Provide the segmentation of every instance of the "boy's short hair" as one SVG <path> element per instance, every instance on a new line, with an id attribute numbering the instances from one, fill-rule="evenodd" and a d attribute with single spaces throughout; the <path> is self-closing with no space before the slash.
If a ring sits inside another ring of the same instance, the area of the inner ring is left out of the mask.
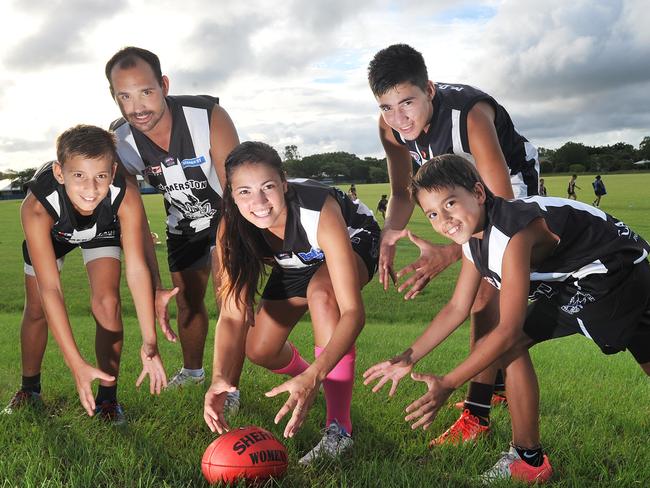
<path id="1" fill-rule="evenodd" d="M 373 94 L 378 97 L 384 94 L 399 84 L 408 82 L 426 91 L 429 79 L 425 62 L 422 54 L 407 44 L 394 44 L 376 53 L 368 67 L 368 80 Z"/>
<path id="2" fill-rule="evenodd" d="M 110 158 L 113 163 L 118 161 L 115 138 L 113 134 L 97 126 L 87 125 L 82 124 L 73 127 L 65 131 L 57 138 L 56 146 L 57 158 L 59 164 L 64 165 L 66 161 L 75 156 L 82 156 L 91 159 L 97 159 L 103 156 Z"/>
<path id="3" fill-rule="evenodd" d="M 434 157 L 423 165 L 412 179 L 410 185 L 410 192 L 412 200 L 419 205 L 417 195 L 420 190 L 433 191 L 438 191 L 442 189 L 449 189 L 455 187 L 461 187 L 471 192 L 475 190 L 476 183 L 482 184 L 488 197 L 493 197 L 492 192 L 488 189 L 474 165 L 464 158 L 454 154 L 447 154 Z"/>
<path id="4" fill-rule="evenodd" d="M 145 49 L 132 46 L 128 46 L 123 48 L 112 56 L 105 66 L 105 74 L 109 84 L 112 94 L 113 88 L 111 78 L 111 71 L 117 64 L 120 69 L 128 69 L 134 67 L 138 59 L 145 61 L 151 68 L 160 86 L 163 85 L 160 61 L 157 55 L 152 52 Z"/>

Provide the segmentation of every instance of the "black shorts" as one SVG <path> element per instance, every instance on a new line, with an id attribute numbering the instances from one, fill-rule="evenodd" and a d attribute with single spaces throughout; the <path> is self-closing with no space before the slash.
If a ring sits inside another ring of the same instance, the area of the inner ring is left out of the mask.
<path id="1" fill-rule="evenodd" d="M 262 294 L 262 298 L 268 300 L 283 300 L 294 297 L 306 298 L 309 282 L 324 261 L 305 268 L 282 268 L 278 266 L 274 266 Z M 363 231 L 350 238 L 353 251 L 361 257 L 368 271 L 369 281 L 377 270 L 379 250 L 379 227 L 368 230 Z"/>
<path id="2" fill-rule="evenodd" d="M 568 336 L 576 333 L 594 339 L 605 354 L 612 354 L 628 349 L 639 364 L 650 362 L 650 265 L 647 260 L 633 266 L 632 271 L 612 289 L 606 291 L 603 297 L 590 302 L 588 297 L 578 304 L 576 309 L 563 310 L 556 297 L 539 299 L 529 305 L 523 331 L 537 342 Z M 590 289 L 588 295 L 594 294 Z"/>
<path id="3" fill-rule="evenodd" d="M 178 272 L 186 270 L 195 270 L 210 267 L 211 263 L 211 254 L 216 242 L 216 225 L 190 236 L 175 235 L 167 233 L 167 241 L 168 263 L 171 272 Z"/>

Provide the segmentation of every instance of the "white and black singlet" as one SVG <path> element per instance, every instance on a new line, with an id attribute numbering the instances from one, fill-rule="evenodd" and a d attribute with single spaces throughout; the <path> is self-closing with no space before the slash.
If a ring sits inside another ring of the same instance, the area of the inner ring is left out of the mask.
<path id="1" fill-rule="evenodd" d="M 25 186 L 40 202 L 54 221 L 51 231 L 52 239 L 57 259 L 78 246 L 84 249 L 90 249 L 108 246 L 120 246 L 120 228 L 117 213 L 125 194 L 126 184 L 124 177 L 116 173 L 107 195 L 98 205 L 90 216 L 82 216 L 74 208 L 65 190 L 64 186 L 55 179 L 52 168 L 54 162 L 50 161 L 42 166 Z M 23 252 L 26 264 L 31 264 L 27 251 L 26 243 L 23 241 Z"/>
<path id="2" fill-rule="evenodd" d="M 484 101 L 491 105 L 495 112 L 494 122 L 500 146 L 510 173 L 511 184 L 516 198 L 538 194 L 539 165 L 537 149 L 527 139 L 517 132 L 508 113 L 494 98 L 478 89 L 468 85 L 441 83 L 435 84 L 435 94 L 432 102 L 433 110 L 428 131 L 421 133 L 416 140 L 406 140 L 393 128 L 394 139 L 408 147 L 414 164 L 414 173 L 423 164 L 433 157 L 445 154 L 456 154 L 464 157 L 475 165 L 475 161 L 470 150 L 467 126 L 467 116 L 476 103 Z"/>
<path id="3" fill-rule="evenodd" d="M 487 217 L 482 240 L 474 238 L 462 246 L 465 257 L 472 261 L 482 276 L 494 286 L 500 289 L 503 258 L 510 239 L 537 218 L 542 218 L 551 232 L 561 238 L 553 253 L 530 272 L 529 298 L 533 300 L 524 329 L 532 338 L 540 340 L 567 335 L 553 330 L 557 327 L 567 329 L 569 327 L 595 341 L 604 352 L 610 353 L 629 348 L 630 338 L 634 336 L 640 323 L 650 310 L 650 268 L 647 258 L 650 247 L 646 241 L 622 222 L 599 209 L 580 202 L 563 198 L 535 196 L 523 199 L 507 200 L 496 197 L 486 202 Z M 536 312 L 543 313 L 543 320 L 532 316 Z"/>
<path id="4" fill-rule="evenodd" d="M 343 218 L 347 226 L 353 250 L 362 258 L 368 269 L 369 278 L 373 275 L 377 266 L 380 229 L 371 212 L 366 205 L 361 202 L 354 203 L 340 190 L 312 180 L 302 179 L 295 179 L 288 182 L 288 190 L 286 194 L 287 218 L 282 250 L 271 254 L 276 263 L 262 295 L 265 299 L 283 299 L 293 296 L 306 296 L 306 288 L 313 274 L 326 259 L 317 239 L 319 221 L 323 206 L 328 196 L 332 196 L 340 206 Z"/>
<path id="5" fill-rule="evenodd" d="M 203 95 L 199 96 L 167 96 L 166 101 L 172 117 L 172 130 L 169 151 L 164 151 L 138 130 L 130 126 L 123 117 L 111 124 L 111 129 L 116 133 L 118 154 L 122 163 L 129 173 L 142 175 L 146 181 L 164 195 L 167 218 L 167 232 L 172 235 L 191 236 L 207 229 L 215 229 L 220 215 L 222 189 L 210 156 L 210 124 L 212 109 L 218 102 L 218 98 Z"/>

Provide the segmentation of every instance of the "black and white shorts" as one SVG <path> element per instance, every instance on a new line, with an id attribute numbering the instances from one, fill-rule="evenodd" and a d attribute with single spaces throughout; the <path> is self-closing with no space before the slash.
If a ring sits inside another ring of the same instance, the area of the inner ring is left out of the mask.
<path id="1" fill-rule="evenodd" d="M 96 259 L 107 257 L 121 260 L 121 245 L 119 235 L 117 238 L 107 239 L 95 239 L 77 244 L 73 244 L 56 240 L 52 236 L 52 241 L 58 270 L 61 271 L 64 261 L 65 256 L 77 247 L 81 248 L 84 265 Z M 26 241 L 23 241 L 22 247 L 24 262 L 24 274 L 31 276 L 35 276 L 35 274 L 28 251 Z"/>
<path id="2" fill-rule="evenodd" d="M 172 272 L 178 272 L 186 270 L 195 270 L 205 268 L 211 266 L 211 255 L 216 243 L 216 235 L 217 221 L 213 226 L 193 235 L 187 236 L 178 235 L 167 233 L 167 246 L 169 270 Z"/>
<path id="3" fill-rule="evenodd" d="M 574 290 L 575 293 L 582 293 L 578 300 L 573 300 L 573 306 L 568 307 L 562 303 L 572 302 L 565 297 L 541 298 L 529 305 L 523 331 L 537 342 L 568 336 L 577 333 L 592 339 L 597 339 L 598 345 L 605 354 L 612 354 L 628 349 L 639 364 L 650 362 L 650 265 L 647 260 L 633 266 L 623 279 L 617 279 L 618 285 L 608 289 L 603 287 L 602 297 L 592 290 Z M 602 277 L 602 284 L 608 283 L 607 277 Z"/>
<path id="4" fill-rule="evenodd" d="M 274 266 L 262 294 L 262 298 L 268 300 L 283 300 L 294 297 L 306 298 L 309 282 L 324 261 L 305 268 L 282 268 L 278 266 Z M 378 267 L 379 244 L 379 226 L 355 234 L 350 240 L 354 252 L 359 255 L 364 262 L 368 271 L 369 281 L 373 276 Z"/>

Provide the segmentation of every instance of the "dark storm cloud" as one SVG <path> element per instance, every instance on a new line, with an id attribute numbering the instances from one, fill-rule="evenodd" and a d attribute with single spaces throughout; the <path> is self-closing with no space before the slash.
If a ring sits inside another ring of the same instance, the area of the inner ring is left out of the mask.
<path id="1" fill-rule="evenodd" d="M 38 32 L 26 38 L 5 56 L 6 67 L 24 70 L 35 70 L 54 65 L 75 63 L 85 61 L 91 58 L 91 48 L 87 48 L 84 42 L 84 35 L 96 27 L 98 22 L 105 21 L 121 10 L 125 4 L 125 0 L 72 0 L 46 1 L 37 0 L 28 2 L 17 2 L 17 5 L 32 12 L 39 12 L 44 20 Z"/>

